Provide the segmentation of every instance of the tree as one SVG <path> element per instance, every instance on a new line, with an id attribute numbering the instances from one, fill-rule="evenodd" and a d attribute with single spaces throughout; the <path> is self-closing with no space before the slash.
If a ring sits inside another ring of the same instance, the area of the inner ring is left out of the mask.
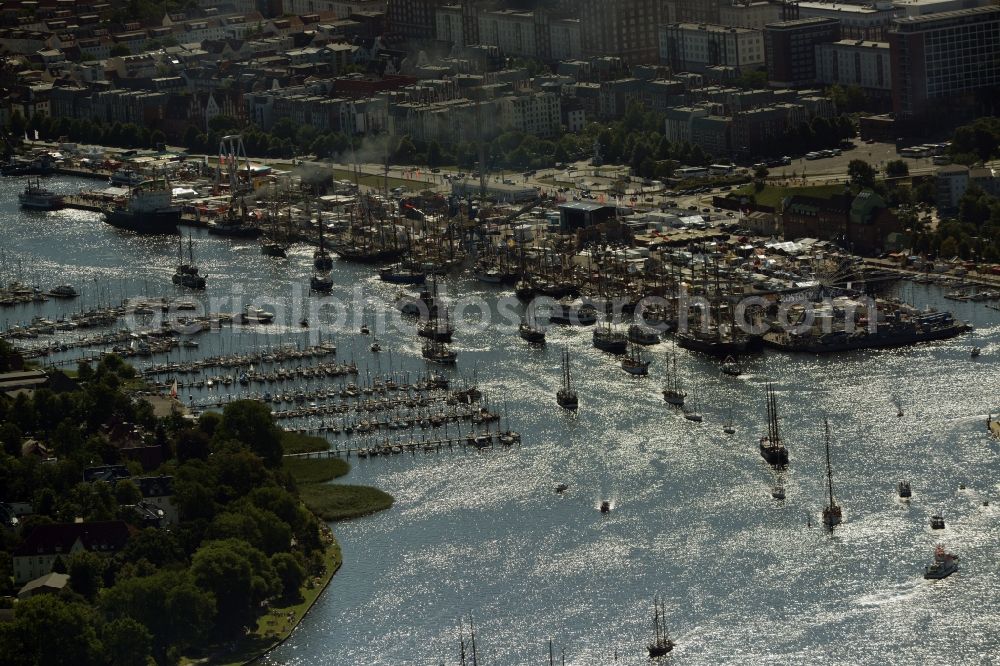
<path id="1" fill-rule="evenodd" d="M 8 422 L 0 426 L 0 443 L 4 452 L 8 455 L 17 458 L 21 456 L 22 434 L 20 429 L 13 423 Z"/>
<path id="2" fill-rule="evenodd" d="M 876 172 L 874 168 L 866 161 L 859 159 L 853 159 L 849 162 L 847 172 L 849 177 L 852 182 L 863 187 L 873 187 L 875 183 Z"/>
<path id="3" fill-rule="evenodd" d="M 94 612 L 85 604 L 65 600 L 59 595 L 48 594 L 31 597 L 19 602 L 13 621 L 0 624 L 0 652 L 4 666 L 95 666 L 103 662 L 103 647 L 97 635 Z"/>
<path id="4" fill-rule="evenodd" d="M 909 171 L 907 163 L 900 159 L 887 161 L 885 169 L 886 176 L 892 178 L 902 178 L 909 175 Z"/>
<path id="5" fill-rule="evenodd" d="M 9 124 L 11 134 L 15 141 L 19 141 L 24 135 L 27 128 L 27 122 L 23 114 L 20 111 L 16 110 L 11 113 Z"/>
<path id="6" fill-rule="evenodd" d="M 111 666 L 146 666 L 151 655 L 152 643 L 152 636 L 145 626 L 133 618 L 123 617 L 106 624 L 103 628 L 102 635 L 106 656 Z"/>
<path id="7" fill-rule="evenodd" d="M 956 257 L 958 254 L 958 243 L 954 237 L 947 237 L 941 243 L 938 254 L 940 257 L 948 259 Z"/>
<path id="8" fill-rule="evenodd" d="M 306 571 L 295 557 L 289 553 L 277 553 L 271 557 L 270 562 L 282 584 L 282 598 L 291 601 L 298 601 L 301 595 L 300 589 L 305 579 Z"/>
<path id="9" fill-rule="evenodd" d="M 128 479 L 118 480 L 115 486 L 115 499 L 119 505 L 134 505 L 140 502 L 143 496 L 139 489 L 134 482 Z"/>
<path id="10" fill-rule="evenodd" d="M 99 589 L 106 563 L 100 555 L 84 550 L 75 554 L 70 558 L 68 566 L 69 584 L 73 590 L 88 600 L 94 599 Z"/>
<path id="11" fill-rule="evenodd" d="M 282 431 L 274 422 L 270 409 L 264 404 L 256 401 L 243 400 L 230 403 L 224 409 L 222 419 L 214 437 L 216 444 L 234 441 L 239 442 L 262 459 L 270 467 L 280 467 L 283 453 L 281 440 Z"/>
<path id="12" fill-rule="evenodd" d="M 178 541 L 176 536 L 171 532 L 154 528 L 146 528 L 133 535 L 122 552 L 122 558 L 128 562 L 137 562 L 141 560 L 146 560 L 157 567 L 161 568 L 171 564 L 184 563 L 185 559 L 185 554 Z"/>
<path id="13" fill-rule="evenodd" d="M 200 589 L 209 591 L 216 599 L 217 609 L 216 626 L 222 633 L 231 634 L 253 623 L 260 609 L 260 603 L 280 592 L 281 584 L 269 561 L 261 551 L 238 539 L 205 542 L 192 557 L 191 572 L 194 580 Z"/>

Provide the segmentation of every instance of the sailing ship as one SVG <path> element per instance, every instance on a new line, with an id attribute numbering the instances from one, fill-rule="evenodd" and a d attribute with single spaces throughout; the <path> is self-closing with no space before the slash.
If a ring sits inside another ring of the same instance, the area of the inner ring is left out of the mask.
<path id="1" fill-rule="evenodd" d="M 643 358 L 640 346 L 633 342 L 630 345 L 629 354 L 626 358 L 622 359 L 621 366 L 626 372 L 634 376 L 644 376 L 648 375 L 649 361 Z"/>
<path id="2" fill-rule="evenodd" d="M 537 321 L 532 315 L 532 310 L 527 310 L 523 319 L 519 327 L 519 334 L 521 338 L 531 344 L 538 344 L 543 345 L 545 341 L 546 332 L 544 328 L 538 326 Z"/>
<path id="3" fill-rule="evenodd" d="M 703 421 L 703 417 L 697 408 L 697 404 L 694 398 L 689 402 L 691 403 L 683 408 L 685 419 L 693 422 L 700 423 Z"/>
<path id="4" fill-rule="evenodd" d="M 828 420 L 824 418 L 825 441 L 826 455 L 826 474 L 828 482 L 828 504 L 823 510 L 823 521 L 826 526 L 831 529 L 842 521 L 842 510 L 840 506 L 836 504 L 833 493 L 832 480 L 832 469 L 830 453 L 830 441 Z"/>
<path id="5" fill-rule="evenodd" d="M 333 285 L 332 277 L 327 273 L 317 272 L 310 278 L 310 291 L 312 292 L 325 294 L 332 291 Z"/>
<path id="6" fill-rule="evenodd" d="M 18 194 L 18 199 L 21 207 L 25 209 L 43 211 L 50 211 L 59 210 L 63 205 L 63 197 L 41 186 L 40 179 L 36 178 L 33 182 L 30 178 L 27 183 L 24 191 Z"/>
<path id="7" fill-rule="evenodd" d="M 394 284 L 423 284 L 426 280 L 427 276 L 425 272 L 417 270 L 403 264 L 397 264 L 390 266 L 381 268 L 378 272 L 380 280 Z"/>
<path id="8" fill-rule="evenodd" d="M 457 353 L 446 347 L 444 343 L 439 342 L 432 340 L 427 340 L 422 347 L 422 357 L 429 361 L 441 364 L 452 365 L 457 362 Z"/>
<path id="9" fill-rule="evenodd" d="M 240 199 L 238 207 L 234 196 L 223 218 L 208 222 L 208 234 L 240 238 L 258 238 L 262 232 L 249 218 L 245 201 Z"/>
<path id="10" fill-rule="evenodd" d="M 449 317 L 448 309 L 444 307 L 444 318 L 438 317 L 438 308 L 433 308 L 429 314 L 429 319 L 418 324 L 417 332 L 419 336 L 439 342 L 450 343 L 452 340 L 455 328 Z"/>
<path id="11" fill-rule="evenodd" d="M 612 328 L 610 318 L 607 318 L 607 327 L 596 327 L 592 334 L 593 346 L 596 348 L 614 354 L 625 354 L 628 344 L 628 337 L 624 334 Z"/>
<path id="12" fill-rule="evenodd" d="M 912 491 L 911 484 L 909 480 L 900 480 L 897 484 L 897 493 L 900 498 L 908 498 L 912 496 Z"/>
<path id="13" fill-rule="evenodd" d="M 725 434 L 735 434 L 736 431 L 734 426 L 733 419 L 732 409 L 730 408 L 729 413 L 727 420 L 724 425 L 723 430 Z"/>
<path id="14" fill-rule="evenodd" d="M 657 658 L 665 655 L 673 650 L 675 644 L 668 636 L 665 626 L 665 605 L 661 607 L 661 603 L 658 599 L 654 599 L 654 639 L 652 643 L 648 644 L 647 649 L 650 658 Z"/>
<path id="15" fill-rule="evenodd" d="M 670 362 L 665 364 L 666 372 L 666 379 L 663 391 L 664 400 L 669 404 L 676 406 L 683 406 L 686 395 L 686 393 L 680 389 L 679 378 L 677 374 L 675 349 L 672 348 L 670 354 Z"/>
<path id="16" fill-rule="evenodd" d="M 933 562 L 925 568 L 924 579 L 935 580 L 944 579 L 959 569 L 958 565 L 959 557 L 951 553 L 947 553 L 941 545 L 935 547 L 935 557 Z"/>
<path id="17" fill-rule="evenodd" d="M 318 221 L 319 235 L 318 239 L 319 243 L 318 247 L 313 254 L 313 260 L 314 268 L 319 271 L 330 271 L 333 266 L 333 260 L 329 252 L 326 250 L 324 240 L 324 230 L 325 224 L 321 217 Z"/>
<path id="18" fill-rule="evenodd" d="M 130 190 L 129 195 L 125 200 L 104 211 L 105 222 L 115 227 L 141 234 L 175 234 L 181 218 L 181 209 L 173 205 L 171 188 L 168 179 L 164 177 L 143 182 Z"/>
<path id="19" fill-rule="evenodd" d="M 775 484 L 772 489 L 771 494 L 774 499 L 779 500 L 784 500 L 786 495 L 784 487 L 782 483 L 779 479 Z"/>
<path id="20" fill-rule="evenodd" d="M 775 396 L 773 386 L 768 383 L 767 390 L 767 406 L 768 434 L 760 438 L 759 447 L 760 453 L 765 460 L 773 466 L 783 466 L 788 464 L 789 458 L 788 452 L 781 439 L 779 431 Z"/>
<path id="21" fill-rule="evenodd" d="M 942 514 L 939 512 L 932 515 L 930 519 L 930 525 L 931 529 L 944 529 L 946 525 Z"/>
<path id="22" fill-rule="evenodd" d="M 193 256 L 193 240 L 189 234 L 188 243 L 189 256 L 187 264 L 184 261 L 182 240 L 178 238 L 179 258 L 179 264 L 172 278 L 173 283 L 182 287 L 198 290 L 206 289 L 206 277 L 201 275 L 198 268 L 194 263 Z"/>
<path id="23" fill-rule="evenodd" d="M 657 330 L 640 324 L 633 324 L 629 327 L 627 336 L 629 341 L 636 344 L 649 346 L 658 344 L 660 341 L 660 336 Z"/>
<path id="24" fill-rule="evenodd" d="M 568 349 L 564 349 L 562 359 L 562 386 L 557 392 L 557 402 L 559 406 L 567 409 L 574 410 L 578 408 L 578 396 L 576 390 L 572 388 L 570 375 L 569 356 Z"/>

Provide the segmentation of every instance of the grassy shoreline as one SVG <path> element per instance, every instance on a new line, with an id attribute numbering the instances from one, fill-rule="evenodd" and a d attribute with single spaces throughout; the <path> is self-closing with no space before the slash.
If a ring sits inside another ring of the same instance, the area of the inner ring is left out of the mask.
<path id="1" fill-rule="evenodd" d="M 254 631 L 228 650 L 218 651 L 206 657 L 182 659 L 181 664 L 217 664 L 221 666 L 244 666 L 257 662 L 286 641 L 322 595 L 342 565 L 342 552 L 332 530 L 328 528 L 321 535 L 325 542 L 323 575 L 308 579 L 301 590 L 301 599 L 294 603 L 281 603 L 272 605 L 268 613 L 259 618 Z M 302 458 L 284 457 L 283 469 L 292 476 L 299 488 L 299 496 L 307 508 L 325 522 L 352 519 L 371 514 L 391 507 L 394 501 L 392 496 L 378 489 L 366 486 L 329 483 L 348 474 L 351 468 L 350 464 L 340 458 Z M 283 441 L 286 453 L 301 453 L 328 450 L 329 443 L 321 438 L 286 432 Z"/>

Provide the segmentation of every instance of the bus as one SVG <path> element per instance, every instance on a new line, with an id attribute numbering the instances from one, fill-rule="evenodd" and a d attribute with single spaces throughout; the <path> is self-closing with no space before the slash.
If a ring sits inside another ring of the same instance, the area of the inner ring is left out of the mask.
<path id="1" fill-rule="evenodd" d="M 731 175 L 735 169 L 735 165 L 717 164 L 711 164 L 708 169 L 710 174 L 714 176 L 722 176 Z"/>

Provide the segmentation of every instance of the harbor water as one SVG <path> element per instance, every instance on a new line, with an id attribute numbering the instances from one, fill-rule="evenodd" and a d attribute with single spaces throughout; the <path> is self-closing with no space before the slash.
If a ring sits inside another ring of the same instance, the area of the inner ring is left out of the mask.
<path id="1" fill-rule="evenodd" d="M 457 368 L 444 370 L 455 384 L 476 382 L 493 410 L 522 435 L 521 447 L 356 459 L 346 482 L 374 485 L 396 496 L 392 510 L 333 526 L 344 553 L 344 566 L 289 640 L 264 659 L 267 664 L 458 664 L 460 621 L 474 620 L 480 665 L 547 664 L 549 638 L 568 664 L 647 664 L 654 594 L 664 598 L 670 635 L 678 644 L 665 663 L 732 664 L 984 663 L 1000 654 L 1000 568 L 997 563 L 1000 444 L 986 433 L 987 414 L 1000 410 L 996 367 L 1000 351 L 1000 313 L 981 304 L 945 301 L 942 287 L 901 282 L 895 292 L 916 305 L 949 309 L 976 328 L 958 338 L 900 349 L 817 356 L 768 352 L 745 359 L 741 377 L 723 375 L 717 361 L 677 349 L 679 380 L 705 421 L 695 424 L 664 403 L 661 393 L 668 341 L 647 349 L 653 361 L 648 378 L 633 378 L 591 344 L 591 328 L 549 327 L 547 347 L 530 349 L 511 329 L 462 327 L 456 333 Z M 196 262 L 209 280 L 204 296 L 185 294 L 169 281 L 177 262 L 177 237 L 136 237 L 103 224 L 98 214 L 73 211 L 28 214 L 17 209 L 18 180 L 0 180 L 1 277 L 47 287 L 69 282 L 82 292 L 80 299 L 21 305 L 0 310 L 5 327 L 42 315 L 53 319 L 78 309 L 134 297 L 180 297 L 234 312 L 251 300 L 269 308 L 309 282 L 312 248 L 296 245 L 282 261 L 261 256 L 259 244 L 192 231 Z M 384 352 L 374 355 L 355 324 L 366 316 L 331 305 L 305 329 L 290 315 L 270 327 L 227 327 L 198 336 L 199 345 L 135 363 L 183 360 L 283 344 L 312 345 L 324 317 L 347 319 L 347 330 L 332 333 L 339 360 L 355 360 L 361 384 L 367 376 L 427 372 L 414 327 L 377 333 Z M 787 498 L 777 502 L 769 492 L 779 477 L 759 456 L 757 442 L 766 431 L 765 387 L 773 383 L 790 465 L 780 476 Z M 371 303 L 389 307 L 398 288 L 379 282 L 373 267 L 337 262 L 330 304 L 361 289 Z M 846 518 L 832 533 L 819 525 L 825 497 L 823 417 L 830 421 L 834 492 Z M 581 409 L 574 415 L 555 404 L 562 348 L 569 348 Z M 447 295 L 476 295 L 489 304 L 513 292 L 461 276 L 443 279 Z M 921 578 L 938 543 L 961 557 L 960 572 L 941 582 Z M 61 178 L 46 185 L 72 193 L 89 183 Z M 910 501 L 897 498 L 897 481 L 912 481 Z M 940 511 L 946 520 L 945 530 L 930 530 L 927 520 Z M 208 400 L 212 391 L 201 389 L 180 399 Z M 82 353 L 72 349 L 47 359 L 58 362 Z M 736 434 L 722 433 L 731 412 Z"/>

